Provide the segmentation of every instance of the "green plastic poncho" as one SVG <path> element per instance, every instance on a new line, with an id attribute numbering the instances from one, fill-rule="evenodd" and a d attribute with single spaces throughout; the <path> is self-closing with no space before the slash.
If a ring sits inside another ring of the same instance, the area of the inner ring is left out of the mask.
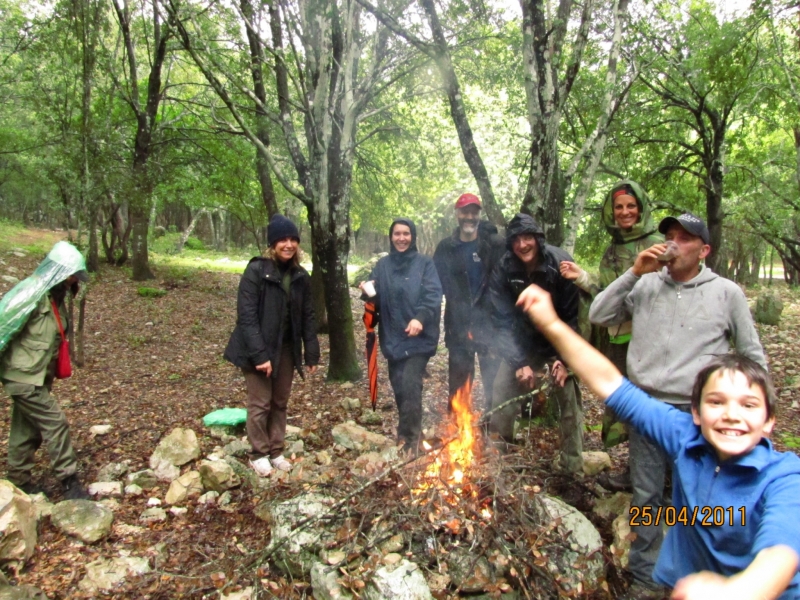
<path id="1" fill-rule="evenodd" d="M 5 295 L 0 301 L 0 353 L 4 350 L 10 341 L 24 326 L 29 316 L 42 298 L 51 289 L 64 281 L 73 274 L 87 270 L 83 255 L 69 242 L 61 241 L 56 243 L 47 256 L 39 265 L 31 276 L 20 282 Z"/>

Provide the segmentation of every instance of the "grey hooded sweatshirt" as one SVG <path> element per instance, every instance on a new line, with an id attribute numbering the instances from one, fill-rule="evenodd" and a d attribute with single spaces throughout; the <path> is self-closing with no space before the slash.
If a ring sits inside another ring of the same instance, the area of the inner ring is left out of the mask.
<path id="1" fill-rule="evenodd" d="M 629 269 L 595 298 L 589 313 L 590 322 L 608 327 L 633 319 L 633 331 L 627 357 L 628 376 L 633 383 L 658 399 L 675 404 L 689 404 L 696 375 L 715 357 L 728 353 L 732 345 L 739 354 L 746 356 L 766 368 L 766 360 L 743 292 L 735 283 L 719 276 L 707 268 L 703 268 L 697 276 L 688 282 L 674 282 L 666 267 L 659 272 L 638 277 Z"/>

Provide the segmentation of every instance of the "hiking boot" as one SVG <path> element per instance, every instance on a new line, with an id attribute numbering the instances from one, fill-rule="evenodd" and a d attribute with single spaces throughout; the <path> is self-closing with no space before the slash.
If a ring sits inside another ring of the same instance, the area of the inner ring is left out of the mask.
<path id="1" fill-rule="evenodd" d="M 81 483 L 77 474 L 73 474 L 62 481 L 62 485 L 64 490 L 64 499 L 69 500 L 90 499 L 89 495 Z"/>
<path id="2" fill-rule="evenodd" d="M 44 494 L 45 492 L 43 488 L 39 485 L 32 482 L 27 482 L 29 483 L 15 486 L 20 490 L 29 495 L 33 495 L 41 493 Z"/>
<path id="3" fill-rule="evenodd" d="M 282 471 L 288 472 L 292 470 L 293 466 L 291 462 L 282 455 L 271 459 L 270 460 L 272 466 Z"/>
<path id="4" fill-rule="evenodd" d="M 599 475 L 597 479 L 597 483 L 607 490 L 616 492 L 623 491 L 630 492 L 632 488 L 629 468 L 625 471 L 618 474 L 611 474 L 604 472 Z"/>
<path id="5" fill-rule="evenodd" d="M 665 598 L 667 593 L 664 587 L 650 587 L 638 581 L 634 581 L 629 588 L 626 593 L 621 596 L 619 600 L 662 600 Z"/>

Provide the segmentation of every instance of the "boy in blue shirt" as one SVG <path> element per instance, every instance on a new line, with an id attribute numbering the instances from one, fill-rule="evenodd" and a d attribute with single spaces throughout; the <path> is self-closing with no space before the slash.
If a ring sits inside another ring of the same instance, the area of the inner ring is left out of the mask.
<path id="1" fill-rule="evenodd" d="M 644 520 L 646 525 L 664 523 L 670 526 L 653 574 L 654 580 L 673 589 L 672 600 L 800 599 L 800 460 L 795 454 L 775 452 L 768 437 L 774 426 L 775 393 L 768 375 L 757 363 L 738 355 L 722 355 L 699 373 L 694 386 L 691 415 L 653 399 L 622 377 L 614 365 L 559 319 L 546 292 L 532 285 L 521 294 L 517 302 L 581 379 L 623 419 L 662 448 L 673 463 L 673 506 L 659 508 L 657 515 L 644 508 L 631 511 L 631 520 Z"/>

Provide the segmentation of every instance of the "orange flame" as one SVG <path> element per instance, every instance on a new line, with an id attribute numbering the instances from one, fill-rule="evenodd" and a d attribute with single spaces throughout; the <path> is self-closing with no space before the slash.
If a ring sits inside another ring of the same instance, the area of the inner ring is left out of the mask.
<path id="1" fill-rule="evenodd" d="M 464 385 L 456 391 L 451 400 L 452 419 L 450 425 L 450 435 L 455 438 L 448 444 L 447 451 L 450 462 L 459 465 L 463 471 L 472 464 L 473 457 L 474 437 L 473 421 L 475 417 L 472 410 L 472 380 L 469 376 Z"/>
<path id="2" fill-rule="evenodd" d="M 472 409 L 472 380 L 468 378 L 464 385 L 456 391 L 450 401 L 451 412 L 445 435 L 449 442 L 428 466 L 420 482 L 415 487 L 414 491 L 418 493 L 428 489 L 433 485 L 438 487 L 436 481 L 443 479 L 451 486 L 459 487 L 468 482 L 468 472 L 474 459 L 475 435 L 473 425 L 476 418 Z M 432 447 L 424 441 L 423 446 L 427 452 Z"/>

